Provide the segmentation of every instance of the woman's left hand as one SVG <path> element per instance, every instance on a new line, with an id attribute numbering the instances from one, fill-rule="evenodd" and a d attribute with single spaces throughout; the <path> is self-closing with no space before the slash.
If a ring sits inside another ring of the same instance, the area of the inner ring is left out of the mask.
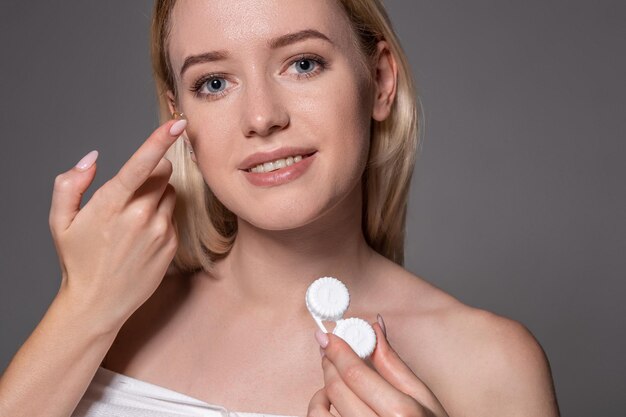
<path id="1" fill-rule="evenodd" d="M 370 358 L 375 370 L 368 366 L 350 347 L 344 340 L 333 334 L 327 333 L 328 343 L 323 350 L 322 365 L 324 376 L 324 387 L 315 393 L 310 402 L 307 416 L 332 417 L 330 406 L 334 407 L 341 417 L 372 417 L 376 416 L 411 417 L 448 417 L 446 411 L 430 389 L 412 371 L 402 360 L 389 344 L 384 333 L 379 324 L 375 322 L 373 326 L 377 339 L 377 345 Z"/>

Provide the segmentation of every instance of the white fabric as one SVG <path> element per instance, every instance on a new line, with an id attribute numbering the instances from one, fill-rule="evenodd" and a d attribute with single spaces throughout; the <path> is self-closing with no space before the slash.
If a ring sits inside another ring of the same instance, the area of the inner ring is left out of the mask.
<path id="1" fill-rule="evenodd" d="M 102 367 L 99 367 L 87 390 L 74 411 L 71 417 L 179 417 L 183 416 L 222 417 L 297 417 L 295 416 L 282 416 L 271 414 L 266 414 L 230 411 L 223 407 L 209 404 L 178 392 L 115 372 Z"/>

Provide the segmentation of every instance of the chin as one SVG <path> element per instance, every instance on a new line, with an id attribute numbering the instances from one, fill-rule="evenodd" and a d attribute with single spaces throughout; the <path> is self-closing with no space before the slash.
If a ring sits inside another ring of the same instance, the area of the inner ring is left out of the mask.
<path id="1" fill-rule="evenodd" d="M 333 187 L 321 186 L 315 182 L 303 184 L 295 188 L 286 186 L 266 189 L 259 193 L 233 193 L 233 188 L 219 188 L 218 192 L 224 191 L 222 203 L 241 220 L 258 229 L 276 231 L 283 231 L 300 229 L 319 221 L 323 218 L 336 215 L 343 218 L 342 211 L 352 211 L 355 194 L 362 192 L 356 186 L 360 184 L 360 172 L 348 173 L 324 180 L 320 180 L 322 184 L 334 184 Z M 332 223 L 332 219 L 327 219 Z"/>
<path id="2" fill-rule="evenodd" d="M 321 207 L 304 207 L 297 204 L 290 207 L 281 207 L 275 205 L 269 209 L 262 209 L 257 211 L 251 212 L 247 210 L 237 213 L 240 219 L 250 224 L 259 229 L 277 231 L 298 229 L 311 223 L 321 216 L 323 211 Z"/>
<path id="3" fill-rule="evenodd" d="M 255 228 L 268 231 L 280 231 L 297 230 L 310 223 L 310 221 L 302 221 L 298 219 L 286 219 L 277 219 L 274 222 L 273 219 L 259 219 L 261 221 L 256 221 L 257 219 L 252 219 L 252 221 L 246 219 L 242 219 L 253 225 Z"/>

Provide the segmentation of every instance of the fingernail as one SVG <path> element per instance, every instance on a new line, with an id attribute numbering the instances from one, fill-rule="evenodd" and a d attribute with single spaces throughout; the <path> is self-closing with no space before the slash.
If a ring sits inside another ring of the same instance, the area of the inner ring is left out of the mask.
<path id="1" fill-rule="evenodd" d="M 185 119 L 181 119 L 176 122 L 171 126 L 170 131 L 170 135 L 175 136 L 179 136 L 184 130 L 187 124 L 187 120 Z"/>
<path id="2" fill-rule="evenodd" d="M 315 337 L 317 341 L 322 348 L 326 348 L 329 342 L 328 335 L 321 330 L 322 329 L 317 329 L 315 333 Z"/>
<path id="3" fill-rule="evenodd" d="M 387 337 L 386 330 L 385 324 L 381 315 L 379 313 L 377 316 L 377 320 L 382 330 L 386 338 L 386 335 Z"/>
<path id="4" fill-rule="evenodd" d="M 324 357 L 325 355 L 325 351 L 321 346 L 319 349 L 321 357 Z"/>
<path id="5" fill-rule="evenodd" d="M 97 150 L 93 150 L 86 155 L 76 164 L 76 168 L 81 171 L 84 171 L 91 167 L 95 162 L 98 156 L 98 152 Z"/>

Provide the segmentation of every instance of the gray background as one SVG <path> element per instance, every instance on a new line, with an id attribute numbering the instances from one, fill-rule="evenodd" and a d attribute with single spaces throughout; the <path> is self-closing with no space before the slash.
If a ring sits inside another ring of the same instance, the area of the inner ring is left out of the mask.
<path id="1" fill-rule="evenodd" d="M 387 0 L 388 9 L 411 62 L 420 87 L 426 118 L 425 141 L 415 171 L 408 218 L 406 267 L 465 302 L 520 321 L 534 333 L 550 360 L 563 416 L 622 416 L 626 407 L 624 307 L 626 254 L 625 149 L 626 7 L 624 1 L 413 1 Z M 0 168 L 2 190 L 1 209 L 0 365 L 3 369 L 42 317 L 60 285 L 59 266 L 47 222 L 54 176 L 72 167 L 89 150 L 99 149 L 98 174 L 86 198 L 116 172 L 158 123 L 153 86 L 150 74 L 148 36 L 152 1 L 55 1 L 23 2 L 3 0 L 0 4 L 0 73 L 2 154 Z"/>

